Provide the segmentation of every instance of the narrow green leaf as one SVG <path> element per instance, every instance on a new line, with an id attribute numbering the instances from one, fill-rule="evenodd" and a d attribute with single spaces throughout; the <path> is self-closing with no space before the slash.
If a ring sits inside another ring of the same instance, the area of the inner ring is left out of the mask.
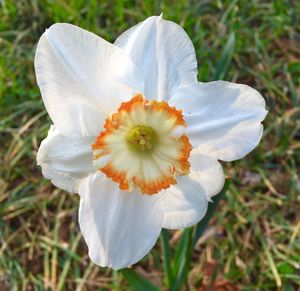
<path id="1" fill-rule="evenodd" d="M 159 288 L 152 283 L 146 279 L 142 277 L 138 274 L 132 269 L 121 269 L 120 272 L 133 289 L 137 291 L 145 290 L 150 291 L 159 291 Z"/>
<path id="2" fill-rule="evenodd" d="M 222 53 L 221 58 L 217 65 L 216 71 L 214 76 L 214 80 L 224 79 L 222 78 L 224 78 L 226 74 L 228 69 L 231 62 L 235 47 L 235 35 L 233 31 L 230 35 L 228 40 Z"/>
<path id="3" fill-rule="evenodd" d="M 199 238 L 203 233 L 210 220 L 213 215 L 216 208 L 219 202 L 224 196 L 228 188 L 230 183 L 230 179 L 227 179 L 223 188 L 221 192 L 215 196 L 212 203 L 209 203 L 207 212 L 205 216 L 195 227 L 186 229 L 182 237 L 178 247 L 176 251 L 176 254 L 174 262 L 173 275 L 175 279 L 171 287 L 171 291 L 177 291 L 181 290 L 182 286 L 186 281 L 189 270 L 193 251 L 193 247 Z"/>
<path id="4" fill-rule="evenodd" d="M 182 235 L 178 246 L 176 249 L 175 256 L 174 256 L 172 272 L 173 274 L 173 278 L 176 278 L 178 275 L 179 270 L 183 260 L 184 260 L 187 248 L 189 236 L 190 234 L 191 228 L 188 228 L 184 230 Z"/>
<path id="5" fill-rule="evenodd" d="M 160 235 L 162 249 L 163 251 L 163 259 L 165 275 L 165 279 L 167 287 L 170 288 L 171 284 L 172 284 L 173 280 L 171 265 L 171 252 L 169 242 L 169 235 L 168 230 L 164 229 L 162 229 L 161 236 Z"/>
<path id="6" fill-rule="evenodd" d="M 189 228 L 184 231 L 184 234 L 181 240 L 182 241 L 183 251 L 181 252 L 181 256 L 179 256 L 179 258 L 175 271 L 175 279 L 171 289 L 173 291 L 177 291 L 181 290 L 182 285 L 186 282 L 187 277 L 191 260 L 193 248 L 192 241 L 194 228 Z"/>

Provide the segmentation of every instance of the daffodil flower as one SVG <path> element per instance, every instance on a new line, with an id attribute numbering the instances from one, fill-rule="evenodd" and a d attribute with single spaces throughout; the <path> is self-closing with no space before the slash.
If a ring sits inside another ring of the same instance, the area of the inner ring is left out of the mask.
<path id="1" fill-rule="evenodd" d="M 154 245 L 162 228 L 179 229 L 198 223 L 205 215 L 210 198 L 221 190 L 224 184 L 224 174 L 219 160 L 232 161 L 244 157 L 258 144 L 263 132 L 262 120 L 266 117 L 265 101 L 257 91 L 245 85 L 219 81 L 204 83 L 197 81 L 197 61 L 193 44 L 185 32 L 179 25 L 155 16 L 147 19 L 125 32 L 112 44 L 94 34 L 70 24 L 54 24 L 40 37 L 35 58 L 36 75 L 44 103 L 53 123 L 46 139 L 42 141 L 37 157 L 44 176 L 59 188 L 80 194 L 79 225 L 89 249 L 89 257 L 98 265 L 119 269 L 135 263 L 147 254 Z"/>

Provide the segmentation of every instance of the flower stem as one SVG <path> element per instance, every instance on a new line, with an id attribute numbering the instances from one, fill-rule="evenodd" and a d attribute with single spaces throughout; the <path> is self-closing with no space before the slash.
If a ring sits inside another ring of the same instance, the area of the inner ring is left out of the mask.
<path id="1" fill-rule="evenodd" d="M 162 250 L 163 252 L 163 261 L 165 273 L 165 280 L 167 288 L 170 288 L 171 284 L 172 284 L 173 280 L 171 265 L 171 252 L 169 244 L 169 235 L 168 230 L 164 229 L 162 229 L 161 235 L 160 237 Z"/>
<path id="2" fill-rule="evenodd" d="M 230 179 L 227 179 L 223 188 L 221 192 L 212 199 L 214 203 L 209 203 L 207 212 L 204 218 L 195 226 L 191 228 L 185 229 L 179 245 L 177 251 L 180 249 L 179 255 L 176 261 L 175 257 L 175 264 L 174 269 L 175 273 L 173 275 L 175 279 L 172 282 L 169 288 L 173 291 L 177 291 L 181 290 L 183 284 L 186 283 L 188 274 L 190 267 L 193 252 L 193 248 L 197 241 L 201 236 L 204 232 L 217 207 L 219 202 L 224 196 L 228 188 L 230 183 Z"/>

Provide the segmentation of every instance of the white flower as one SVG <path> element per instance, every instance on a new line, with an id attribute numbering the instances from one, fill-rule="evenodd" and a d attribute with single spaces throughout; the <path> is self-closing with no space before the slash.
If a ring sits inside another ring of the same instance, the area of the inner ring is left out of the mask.
<path id="1" fill-rule="evenodd" d="M 41 37 L 36 51 L 35 64 L 37 80 L 47 110 L 53 122 L 47 137 L 41 144 L 37 159 L 45 177 L 58 187 L 80 195 L 79 222 L 81 230 L 89 248 L 89 255 L 95 264 L 119 269 L 135 263 L 148 253 L 155 243 L 162 228 L 179 229 L 193 225 L 204 217 L 209 199 L 223 188 L 224 176 L 219 160 L 232 161 L 243 157 L 257 146 L 264 130 L 261 122 L 266 116 L 265 101 L 257 91 L 245 85 L 219 81 L 207 83 L 197 82 L 197 62 L 192 42 L 180 26 L 172 22 L 163 20 L 161 16 L 149 18 L 125 32 L 112 44 L 93 34 L 70 24 L 54 24 Z"/>

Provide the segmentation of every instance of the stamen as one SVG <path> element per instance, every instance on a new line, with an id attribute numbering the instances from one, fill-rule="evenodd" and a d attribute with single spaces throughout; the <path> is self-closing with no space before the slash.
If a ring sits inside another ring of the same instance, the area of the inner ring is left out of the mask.
<path id="1" fill-rule="evenodd" d="M 135 126 L 130 130 L 126 136 L 126 140 L 128 145 L 131 150 L 141 152 L 148 152 L 154 148 L 154 147 L 157 143 L 157 134 L 151 127 L 143 125 L 138 125 L 136 126 Z"/>

